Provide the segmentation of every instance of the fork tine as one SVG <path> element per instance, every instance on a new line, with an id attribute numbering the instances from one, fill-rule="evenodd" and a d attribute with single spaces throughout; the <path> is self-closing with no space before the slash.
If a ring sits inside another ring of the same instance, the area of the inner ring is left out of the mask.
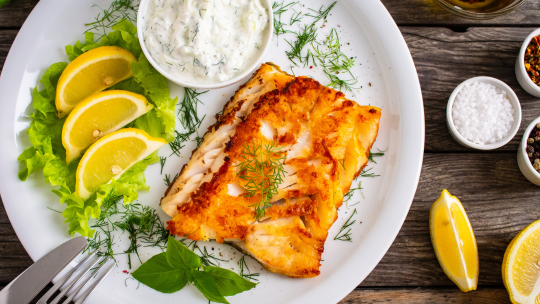
<path id="1" fill-rule="evenodd" d="M 103 276 L 83 293 L 79 299 L 75 304 L 79 304 L 83 302 L 95 289 L 107 276 L 114 268 L 117 264 L 113 263 L 112 264 L 105 272 Z M 67 304 L 71 303 L 71 302 L 78 292 L 91 282 L 91 278 L 95 276 L 90 276 L 92 277 L 88 278 L 86 282 L 77 288 L 73 292 L 62 304 Z M 111 258 L 107 258 L 107 261 L 100 266 L 96 271 L 95 274 L 97 275 L 105 266 L 110 259 Z"/>
<path id="2" fill-rule="evenodd" d="M 91 270 L 95 267 L 95 265 L 102 262 L 105 263 L 109 260 L 107 259 L 109 258 L 105 259 L 102 257 L 100 257 L 90 264 L 87 268 L 83 270 L 74 278 L 72 282 L 67 285 L 55 298 L 54 300 L 49 303 L 50 304 L 57 304 L 72 288 L 75 285 L 82 280 L 85 275 Z"/>
<path id="3" fill-rule="evenodd" d="M 96 254 L 98 250 L 95 250 L 87 257 L 81 262 L 72 269 L 57 282 L 48 292 L 43 295 L 37 303 L 38 304 L 47 304 L 47 302 L 58 289 L 73 275 L 73 273 L 85 266 Z"/>

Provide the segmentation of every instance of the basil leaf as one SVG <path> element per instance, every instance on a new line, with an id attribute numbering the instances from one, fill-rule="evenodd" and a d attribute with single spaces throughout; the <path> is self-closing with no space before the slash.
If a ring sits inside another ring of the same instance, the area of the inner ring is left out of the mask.
<path id="1" fill-rule="evenodd" d="M 246 279 L 234 272 L 230 270 L 218 267 L 209 266 L 204 267 L 204 271 L 212 276 L 217 285 L 221 295 L 226 296 L 232 296 L 237 294 L 251 289 L 255 287 L 259 283 L 254 283 Z"/>
<path id="2" fill-rule="evenodd" d="M 220 292 L 216 282 L 213 277 L 209 274 L 203 271 L 193 271 L 194 284 L 201 293 L 209 300 L 213 302 L 229 304 L 229 303 Z"/>
<path id="3" fill-rule="evenodd" d="M 187 284 L 188 278 L 185 269 L 174 268 L 168 263 L 166 254 L 165 252 L 156 255 L 143 264 L 132 274 L 135 279 L 151 288 L 164 293 L 173 293 L 182 289 Z"/>
<path id="4" fill-rule="evenodd" d="M 168 240 L 166 253 L 167 259 L 170 265 L 175 268 L 192 269 L 196 269 L 200 267 L 201 263 L 199 256 L 189 249 L 184 245 L 173 237 L 169 236 Z"/>

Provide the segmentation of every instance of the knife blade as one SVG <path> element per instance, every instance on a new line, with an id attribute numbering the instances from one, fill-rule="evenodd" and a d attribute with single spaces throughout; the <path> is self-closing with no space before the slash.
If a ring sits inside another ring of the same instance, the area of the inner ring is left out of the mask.
<path id="1" fill-rule="evenodd" d="M 59 246 L 37 261 L 3 289 L 0 292 L 0 304 L 27 304 L 62 270 L 87 246 L 87 242 L 86 238 L 80 236 L 69 240 Z"/>

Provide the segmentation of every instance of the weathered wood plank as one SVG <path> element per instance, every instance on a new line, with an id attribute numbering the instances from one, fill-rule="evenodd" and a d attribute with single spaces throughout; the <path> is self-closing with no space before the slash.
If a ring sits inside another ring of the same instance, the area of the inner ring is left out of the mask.
<path id="1" fill-rule="evenodd" d="M 0 8 L 0 29 L 4 28 L 20 28 L 32 10 L 39 1 L 40 0 L 12 0 L 12 2 Z"/>
<path id="2" fill-rule="evenodd" d="M 469 304 L 477 303 L 486 304 L 506 304 L 510 302 L 507 292 L 504 288 L 479 288 L 478 290 L 466 293 L 462 292 L 457 288 L 428 288 L 384 289 L 377 289 L 357 288 L 339 303 L 342 304 L 371 304 L 384 303 L 415 304 L 419 303 L 428 304 L 452 304 L 450 303 Z"/>
<path id="3" fill-rule="evenodd" d="M 0 30 L 0 72 L 1 72 L 5 61 L 12 44 L 18 32 L 18 30 Z"/>
<path id="4" fill-rule="evenodd" d="M 512 238 L 527 225 L 540 218 L 540 188 L 527 181 L 522 175 L 517 165 L 515 153 L 429 153 L 425 156 L 419 185 L 412 206 L 405 222 L 398 236 L 381 262 L 360 286 L 364 287 L 385 286 L 449 286 L 453 284 L 446 276 L 440 267 L 433 251 L 430 239 L 428 223 L 430 207 L 439 196 L 441 191 L 446 188 L 460 199 L 468 214 L 478 242 L 480 262 L 479 284 L 485 286 L 502 286 L 501 267 L 505 250 Z"/>
<path id="5" fill-rule="evenodd" d="M 448 12 L 441 8 L 432 0 L 381 0 L 392 16 L 398 25 L 448 25 L 450 26 L 463 25 L 473 26 L 478 25 L 513 25 L 520 26 L 525 25 L 536 26 L 540 26 L 540 21 L 537 17 L 540 11 L 540 0 L 530 0 L 515 11 L 506 15 L 492 19 L 486 20 L 473 20 L 460 17 Z"/>
<path id="6" fill-rule="evenodd" d="M 500 79 L 508 84 L 516 93 L 521 102 L 523 117 L 520 130 L 511 142 L 499 150 L 516 151 L 524 131 L 530 122 L 540 115 L 540 99 L 525 92 L 518 83 L 514 71 L 514 65 L 523 40 L 534 28 L 470 28 L 465 32 L 454 32 L 446 28 L 410 27 L 400 27 L 412 54 L 420 80 L 424 102 L 426 129 L 426 143 L 425 148 L 427 152 L 474 151 L 463 147 L 451 138 L 446 125 L 446 108 L 448 99 L 455 87 L 468 78 L 479 76 L 488 76 Z"/>

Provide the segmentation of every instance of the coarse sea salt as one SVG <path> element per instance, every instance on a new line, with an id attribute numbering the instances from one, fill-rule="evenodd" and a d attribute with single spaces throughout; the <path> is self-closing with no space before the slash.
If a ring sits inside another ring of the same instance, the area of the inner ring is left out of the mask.
<path id="1" fill-rule="evenodd" d="M 499 89 L 492 85 L 487 83 L 476 81 L 472 83 L 464 86 L 458 93 L 454 101 L 452 111 L 452 119 L 455 126 L 459 133 L 468 140 L 477 144 L 490 144 L 499 141 L 508 134 L 514 121 L 514 110 L 504 90 Z"/>

